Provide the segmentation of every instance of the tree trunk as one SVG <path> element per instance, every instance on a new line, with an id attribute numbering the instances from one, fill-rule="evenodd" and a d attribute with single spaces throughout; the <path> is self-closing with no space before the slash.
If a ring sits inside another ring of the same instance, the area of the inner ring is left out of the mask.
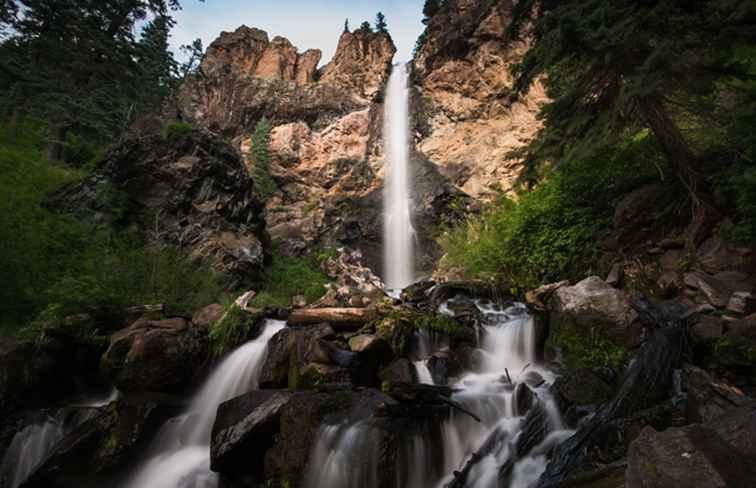
<path id="1" fill-rule="evenodd" d="M 672 169 L 687 191 L 691 200 L 691 222 L 686 232 L 689 250 L 705 238 L 717 213 L 711 201 L 711 193 L 698 161 L 676 125 L 669 115 L 660 96 L 655 93 L 638 99 L 638 107 L 643 117 L 662 146 L 663 150 Z"/>
<path id="2" fill-rule="evenodd" d="M 48 160 L 56 162 L 62 161 L 63 157 L 63 152 L 65 140 L 68 131 L 68 127 L 64 126 L 59 126 L 52 130 L 51 138 L 48 142 L 45 152 L 45 154 Z"/>
<path id="3" fill-rule="evenodd" d="M 327 322 L 337 331 L 357 331 L 366 323 L 376 319 L 378 316 L 375 308 L 320 308 L 318 309 L 296 309 L 292 311 L 288 318 L 288 323 L 293 326 L 297 326 L 312 325 Z"/>

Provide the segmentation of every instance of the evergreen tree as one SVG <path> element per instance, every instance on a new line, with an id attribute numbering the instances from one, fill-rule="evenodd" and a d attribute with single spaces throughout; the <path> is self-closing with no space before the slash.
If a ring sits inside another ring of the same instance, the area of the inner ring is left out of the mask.
<path id="1" fill-rule="evenodd" d="M 378 12 L 376 16 L 375 25 L 376 31 L 382 33 L 386 33 L 387 31 L 387 25 L 386 23 L 384 14 L 382 12 Z"/>
<path id="2" fill-rule="evenodd" d="M 344 26 L 344 32 L 346 33 L 350 32 L 349 20 L 348 17 L 345 21 Z"/>
<path id="3" fill-rule="evenodd" d="M 361 24 L 360 29 L 360 31 L 363 33 L 370 33 L 372 32 L 372 28 L 369 22 L 365 21 Z"/>
<path id="4" fill-rule="evenodd" d="M 263 116 L 257 123 L 251 139 L 250 157 L 252 166 L 251 171 L 252 178 L 257 192 L 260 197 L 264 201 L 271 197 L 276 191 L 276 184 L 271 176 L 269 167 L 271 158 L 269 146 L 271 128 L 267 118 Z"/>
<path id="5" fill-rule="evenodd" d="M 430 19 L 440 11 L 442 5 L 440 0 L 426 0 L 423 9 L 423 17 L 424 15 L 423 23 L 427 24 Z"/>
<path id="6" fill-rule="evenodd" d="M 711 211 L 707 172 L 681 129 L 682 121 L 706 115 L 704 99 L 716 95 L 718 79 L 744 76 L 742 67 L 733 62 L 732 49 L 752 43 L 754 31 L 754 2 L 734 2 L 730 0 L 705 0 L 693 2 L 670 0 L 639 2 L 635 0 L 575 0 L 567 2 L 526 0 L 516 4 L 510 35 L 516 38 L 523 26 L 533 23 L 535 35 L 531 47 L 515 70 L 517 93 L 525 93 L 535 79 L 545 74 L 547 92 L 552 101 L 544 109 L 545 128 L 530 149 L 529 162 L 584 158 L 634 132 L 647 127 L 663 149 L 671 171 L 681 182 L 690 194 L 695 217 L 689 236 L 694 240 L 701 235 Z"/>
<path id="7" fill-rule="evenodd" d="M 147 110 L 156 108 L 175 88 L 178 75 L 178 65 L 169 49 L 168 39 L 170 30 L 174 23 L 172 19 L 164 15 L 160 15 L 153 20 L 144 27 L 141 38 L 137 45 L 138 61 L 138 66 L 141 72 L 141 86 L 143 90 L 140 100 L 143 109 Z"/>
<path id="8" fill-rule="evenodd" d="M 182 63 L 179 70 L 180 74 L 180 78 L 182 81 L 189 75 L 197 74 L 200 69 L 200 65 L 204 52 L 203 44 L 201 39 L 197 38 L 190 45 L 183 45 L 180 49 L 186 58 L 186 61 Z"/>

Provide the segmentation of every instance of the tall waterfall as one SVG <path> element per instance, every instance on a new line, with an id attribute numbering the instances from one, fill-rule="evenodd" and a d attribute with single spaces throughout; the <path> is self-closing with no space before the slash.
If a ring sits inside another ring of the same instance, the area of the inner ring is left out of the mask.
<path id="1" fill-rule="evenodd" d="M 394 66 L 387 85 L 384 117 L 385 171 L 384 205 L 384 279 L 388 289 L 401 289 L 412 283 L 414 278 L 413 251 L 414 231 L 411 220 L 411 201 L 409 164 L 409 94 L 407 65 L 399 63 Z"/>
<path id="2" fill-rule="evenodd" d="M 240 347 L 218 365 L 194 398 L 186 415 L 170 420 L 163 426 L 154 443 L 151 457 L 127 483 L 127 488 L 215 488 L 218 484 L 218 476 L 210 470 L 210 437 L 216 411 L 220 403 L 258 387 L 258 377 L 267 354 L 268 341 L 286 325 L 283 321 L 267 320 L 261 336 Z"/>

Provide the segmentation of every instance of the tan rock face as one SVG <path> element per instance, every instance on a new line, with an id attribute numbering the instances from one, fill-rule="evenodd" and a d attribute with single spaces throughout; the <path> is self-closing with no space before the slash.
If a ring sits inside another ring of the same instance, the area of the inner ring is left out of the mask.
<path id="1" fill-rule="evenodd" d="M 344 32 L 340 37 L 336 53 L 330 63 L 323 68 L 321 75 L 322 82 L 339 86 L 356 93 L 368 100 L 374 100 L 382 90 L 390 73 L 391 63 L 396 50 L 390 36 L 386 33 L 375 33 L 358 30 L 353 32 Z"/>
<path id="2" fill-rule="evenodd" d="M 437 166 L 440 172 L 457 187 L 472 197 L 485 199 L 500 191 L 509 192 L 521 170 L 521 162 L 507 159 L 508 152 L 521 147 L 531 140 L 541 126 L 536 117 L 541 103 L 547 100 L 542 85 L 535 84 L 528 95 L 516 103 L 510 102 L 513 80 L 508 68 L 520 60 L 527 47 L 526 42 L 506 42 L 505 34 L 511 18 L 512 0 L 485 1 L 481 0 L 449 0 L 446 8 L 431 19 L 426 32 L 426 40 L 413 62 L 418 98 L 418 150 Z"/>
<path id="3" fill-rule="evenodd" d="M 300 86 L 313 81 L 322 53 L 318 50 L 309 50 L 301 55 L 288 39 L 278 36 L 269 42 L 267 33 L 259 29 L 242 26 L 232 33 L 224 32 L 210 45 L 201 65 L 203 73 L 209 77 L 218 77 L 231 75 L 240 76 L 250 76 L 266 80 L 295 81 Z"/>

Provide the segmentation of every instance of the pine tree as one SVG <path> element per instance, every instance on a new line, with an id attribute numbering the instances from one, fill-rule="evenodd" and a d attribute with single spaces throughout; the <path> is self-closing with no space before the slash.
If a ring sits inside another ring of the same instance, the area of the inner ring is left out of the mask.
<path id="1" fill-rule="evenodd" d="M 648 128 L 663 149 L 670 169 L 689 193 L 696 218 L 688 236 L 698 237 L 711 208 L 706 170 L 681 130 L 681 121 L 694 115 L 703 117 L 701 98 L 715 96 L 718 79 L 743 76 L 742 68 L 732 61 L 733 48 L 752 44 L 754 10 L 753 2 L 736 3 L 729 0 L 639 2 L 635 0 L 576 0 L 567 2 L 527 0 L 519 2 L 515 9 L 510 34 L 515 39 L 526 24 L 533 24 L 535 35 L 531 47 L 514 71 L 516 92 L 525 93 L 534 80 L 545 75 L 547 92 L 552 100 L 543 110 L 545 127 L 540 137 L 529 148 L 531 162 L 547 160 L 554 162 L 572 157 L 585 158 L 634 131 Z"/>
<path id="2" fill-rule="evenodd" d="M 203 44 L 201 39 L 197 38 L 190 44 L 181 46 L 180 50 L 186 58 L 186 61 L 182 63 L 179 69 L 180 74 L 180 78 L 182 81 L 189 75 L 197 74 L 200 69 L 200 65 L 204 52 Z"/>
<path id="3" fill-rule="evenodd" d="M 376 16 L 375 25 L 376 31 L 382 33 L 386 33 L 387 31 L 387 25 L 386 23 L 384 14 L 382 12 L 378 12 Z"/>
<path id="4" fill-rule="evenodd" d="M 142 93 L 140 97 L 141 109 L 147 110 L 154 109 L 175 89 L 178 77 L 178 65 L 169 49 L 168 39 L 170 30 L 174 23 L 170 17 L 159 15 L 144 27 L 141 38 L 137 45 L 138 65 L 141 72 L 141 81 Z"/>
<path id="5" fill-rule="evenodd" d="M 349 20 L 348 17 L 345 21 L 344 26 L 344 32 L 346 33 L 350 32 Z"/>
<path id="6" fill-rule="evenodd" d="M 263 116 L 257 123 L 251 139 L 250 157 L 252 166 L 251 171 L 252 178 L 258 195 L 264 201 L 271 197 L 276 191 L 276 184 L 271 176 L 269 167 L 271 158 L 269 147 L 271 127 L 266 117 Z"/>
<path id="7" fill-rule="evenodd" d="M 369 22 L 368 21 L 364 21 L 361 25 L 360 27 L 360 31 L 363 33 L 370 33 L 373 31 L 371 26 Z"/>
<path id="8" fill-rule="evenodd" d="M 423 23 L 427 24 L 430 19 L 437 14 L 440 10 L 442 5 L 440 0 L 426 0 L 423 9 L 423 17 L 424 15 Z"/>

